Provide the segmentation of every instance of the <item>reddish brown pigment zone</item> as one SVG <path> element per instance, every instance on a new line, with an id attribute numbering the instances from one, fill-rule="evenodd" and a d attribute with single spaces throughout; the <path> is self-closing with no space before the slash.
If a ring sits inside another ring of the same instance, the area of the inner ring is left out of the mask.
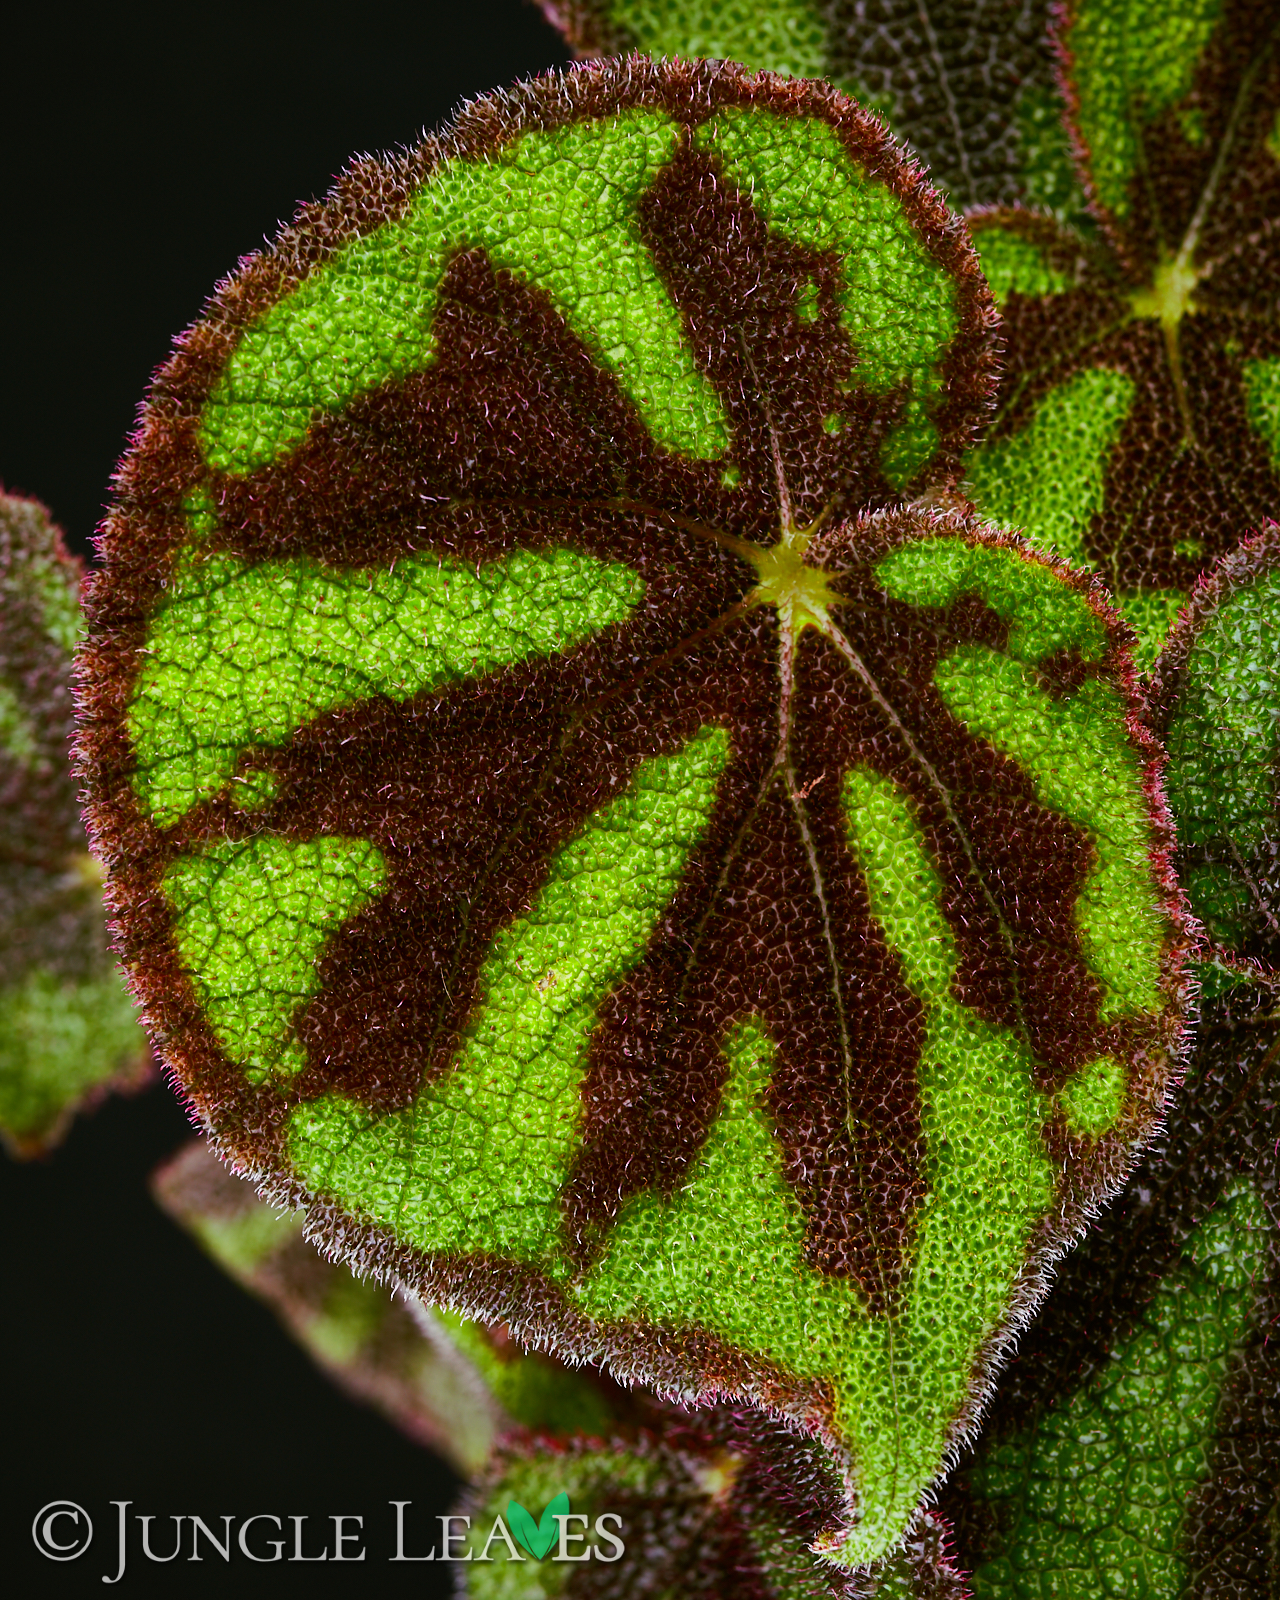
<path id="1" fill-rule="evenodd" d="M 704 157 L 686 148 L 662 176 L 641 217 L 650 247 L 732 421 L 737 485 L 725 487 L 722 462 L 684 461 L 654 446 L 630 403 L 540 295 L 470 251 L 451 263 L 436 324 L 441 358 L 428 372 L 378 390 L 316 426 L 294 456 L 243 481 L 207 473 L 195 447 L 199 412 L 243 318 L 281 292 L 279 256 L 249 268 L 175 358 L 153 396 L 140 444 L 126 464 L 94 603 L 95 645 L 87 708 L 99 843 L 113 859 L 125 949 L 172 1059 L 231 1145 L 260 1166 L 280 1166 L 278 1131 L 291 1106 L 337 1089 L 381 1111 L 409 1104 L 426 1079 L 449 1070 L 494 935 L 532 904 L 552 854 L 629 783 L 641 760 L 678 749 L 707 723 L 729 731 L 732 753 L 707 830 L 639 965 L 604 1003 L 583 1086 L 582 1150 L 563 1197 L 567 1248 L 589 1260 L 628 1194 L 679 1184 L 720 1103 L 725 1031 L 746 1013 L 761 1016 L 779 1046 L 769 1105 L 817 1266 L 856 1278 L 878 1308 L 893 1298 L 924 1182 L 917 1069 L 923 1037 L 921 1010 L 869 910 L 865 880 L 849 850 L 839 784 L 859 762 L 891 777 L 909 793 L 938 868 L 961 957 L 958 998 L 1029 1039 L 1046 1090 L 1102 1049 L 1131 1050 L 1133 1039 L 1097 1026 L 1098 989 L 1082 962 L 1072 911 L 1091 856 L 1083 835 L 1040 807 L 1025 774 L 955 722 L 932 685 L 938 659 L 967 641 L 1002 647 L 1004 625 L 972 596 L 939 613 L 890 602 L 872 578 L 868 552 L 923 533 L 978 538 L 965 521 L 919 514 L 860 533 L 853 520 L 894 500 L 877 464 L 879 444 L 903 403 L 857 386 L 857 355 L 836 314 L 836 263 L 768 234 L 749 201 L 728 192 Z M 427 551 L 475 562 L 565 544 L 632 566 L 646 585 L 634 618 L 572 651 L 400 704 L 378 698 L 316 720 L 279 748 L 247 752 L 242 766 L 278 774 L 278 797 L 249 817 L 220 797 L 161 834 L 133 799 L 125 717 L 137 656 L 183 528 L 182 497 L 201 484 L 214 496 L 222 526 L 209 542 L 252 561 L 306 555 L 349 568 Z M 390 867 L 387 893 L 337 934 L 322 962 L 320 994 L 298 1021 L 310 1064 L 288 1088 L 253 1088 L 221 1054 L 176 959 L 159 884 L 168 862 L 209 840 L 266 830 L 297 839 L 332 833 L 373 839 Z M 919 481 L 946 486 L 980 419 L 990 378 L 989 299 L 957 230 L 869 122 L 824 90 L 697 69 L 629 65 L 523 91 L 499 134 L 584 111 L 753 103 L 831 119 L 858 159 L 883 174 L 927 245 L 955 279 L 959 328 L 935 417 L 942 443 Z M 758 576 L 733 541 L 773 545 L 782 530 L 781 477 L 797 525 L 825 517 L 824 561 L 844 598 L 833 614 L 902 725 L 898 727 L 817 631 L 799 636 L 789 744 L 780 747 L 780 629 L 773 609 L 746 604 Z M 360 168 L 331 215 L 378 220 L 405 198 L 363 200 L 372 176 Z M 464 122 L 454 147 L 481 149 L 491 105 Z M 1080 663 L 1045 663 L 1058 693 L 1081 681 Z M 808 283 L 820 290 L 812 321 L 796 310 Z"/>

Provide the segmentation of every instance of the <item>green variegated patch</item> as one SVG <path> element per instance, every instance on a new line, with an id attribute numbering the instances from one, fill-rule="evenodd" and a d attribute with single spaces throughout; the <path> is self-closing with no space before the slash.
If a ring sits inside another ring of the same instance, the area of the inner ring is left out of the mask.
<path id="1" fill-rule="evenodd" d="M 1246 395 L 1247 412 L 1250 424 L 1267 445 L 1273 465 L 1280 470 L 1280 356 L 1244 362 L 1242 372 Z"/>
<path id="2" fill-rule="evenodd" d="M 1025 428 L 1008 438 L 977 449 L 969 460 L 968 478 L 971 494 L 987 515 L 1003 525 L 1023 532 L 1036 546 L 1082 566 L 1089 561 L 1085 540 L 1093 519 L 1103 506 L 1105 475 L 1110 456 L 1133 399 L 1134 383 L 1122 373 L 1096 368 L 1081 373 L 1040 400 Z"/>
<path id="3" fill-rule="evenodd" d="M 386 887 L 385 863 L 376 848 L 366 841 L 328 837 L 302 842 L 258 835 L 237 844 L 227 842 L 175 861 L 165 875 L 162 888 L 173 910 L 175 943 L 220 1045 L 253 1083 L 274 1072 L 288 1076 L 302 1069 L 306 1059 L 292 1035 L 293 1013 L 319 990 L 318 959 L 339 927 Z"/>
<path id="4" fill-rule="evenodd" d="M 249 266 L 161 378 L 110 527 L 88 661 L 86 761 L 127 952 L 172 1064 L 230 1152 L 313 1214 L 330 1243 L 446 1307 L 700 1405 L 724 1397 L 778 1423 L 823 1485 L 812 1533 L 834 1572 L 877 1559 L 898 1542 L 977 1410 L 983 1380 L 1079 1216 L 1111 1190 L 1158 1109 L 1177 1028 L 1177 949 L 1148 749 L 1135 732 L 1118 632 L 1088 586 L 961 516 L 922 508 L 950 498 L 992 385 L 991 302 L 960 229 L 864 114 L 823 87 L 783 87 L 730 69 L 630 64 L 581 72 L 472 109 L 445 143 L 389 169 L 361 166 L 301 243 Z M 532 1489 L 520 1535 L 545 1539 Z M 180 391 L 190 417 L 175 425 L 159 397 Z"/>
<path id="5" fill-rule="evenodd" d="M 643 585 L 634 570 L 561 547 L 544 555 L 518 551 L 506 562 L 475 570 L 436 558 L 410 559 L 353 587 L 348 576 L 310 561 L 249 564 L 219 556 L 190 562 L 156 617 L 149 654 L 130 707 L 131 737 L 139 758 L 134 786 L 162 826 L 225 787 L 246 747 L 277 744 L 319 715 L 378 694 L 402 699 L 536 655 L 571 647 L 594 630 L 628 617 Z"/>
<path id="6" fill-rule="evenodd" d="M 971 729 L 1019 762 L 1031 776 L 1041 801 L 1088 832 L 1094 843 L 1094 860 L 1081 887 L 1076 919 L 1088 964 L 1105 992 L 1100 1013 L 1106 1022 L 1151 1011 L 1159 1006 L 1160 960 L 1164 936 L 1163 918 L 1144 890 L 1148 877 L 1148 823 L 1135 798 L 1141 779 L 1138 761 L 1123 732 L 1123 702 L 1114 689 L 1094 679 L 1066 703 L 1048 694 L 1025 667 L 977 646 L 968 648 L 942 662 L 936 679 L 946 705 Z"/>
<path id="7" fill-rule="evenodd" d="M 1036 241 L 1006 229 L 980 226 L 974 230 L 974 244 L 997 304 L 1003 306 L 1013 293 L 1025 296 L 1043 296 L 1063 293 L 1071 287 L 1071 280 Z"/>

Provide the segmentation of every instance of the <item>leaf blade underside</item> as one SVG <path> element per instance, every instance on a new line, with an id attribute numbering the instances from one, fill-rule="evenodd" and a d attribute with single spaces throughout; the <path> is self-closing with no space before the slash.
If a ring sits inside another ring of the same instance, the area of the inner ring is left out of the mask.
<path id="1" fill-rule="evenodd" d="M 551 80 L 470 110 L 447 144 L 353 172 L 335 206 L 248 270 L 160 377 L 105 540 L 83 702 L 97 844 L 110 863 L 126 955 L 172 1063 L 226 1150 L 296 1203 L 344 1254 L 469 1314 L 701 1403 L 726 1393 L 794 1421 L 823 1445 L 839 1512 L 822 1537 L 832 1559 L 856 1566 L 892 1547 L 979 1404 L 986 1371 L 1038 1292 L 1039 1265 L 1119 1178 L 1159 1105 L 1174 1038 L 1180 931 L 1171 910 L 1151 758 L 1132 713 L 1117 625 L 1086 582 L 954 514 L 897 509 L 903 489 L 948 491 L 990 389 L 989 302 L 956 226 L 864 114 L 826 88 L 634 61 Z M 676 340 L 673 393 L 696 394 L 724 432 L 663 430 L 654 374 Z M 596 245 L 602 206 L 640 264 L 615 287 Z M 453 229 L 458 193 L 499 197 L 503 213 Z M 763 1232 L 745 1230 L 719 1197 L 732 1181 Z M 316 327 L 318 378 L 288 364 Z M 639 305 L 635 346 L 609 342 Z M 996 1195 L 983 1223 L 973 1217 L 976 1183 Z"/>
<path id="2" fill-rule="evenodd" d="M 230 1174 L 203 1142 L 195 1142 L 165 1164 L 150 1180 L 154 1197 L 226 1273 L 270 1306 L 290 1334 L 342 1388 L 375 1407 L 412 1437 L 446 1458 L 460 1475 L 469 1476 L 483 1470 L 498 1439 L 511 1439 L 525 1430 L 541 1435 L 606 1435 L 627 1415 L 626 1396 L 598 1375 L 570 1372 L 544 1355 L 527 1355 L 498 1329 L 487 1329 L 394 1295 L 379 1284 L 357 1280 L 346 1266 L 325 1259 L 304 1237 L 304 1214 L 279 1210 L 256 1198 L 252 1186 Z"/>
<path id="3" fill-rule="evenodd" d="M 17 1155 L 38 1154 L 58 1141 L 74 1111 L 112 1088 L 137 1087 L 151 1067 L 150 1053 L 108 948 L 100 872 L 87 850 L 69 758 L 72 732 L 71 657 L 80 629 L 78 598 L 81 566 L 66 553 L 60 533 L 37 502 L 0 493 L 0 1135 Z"/>

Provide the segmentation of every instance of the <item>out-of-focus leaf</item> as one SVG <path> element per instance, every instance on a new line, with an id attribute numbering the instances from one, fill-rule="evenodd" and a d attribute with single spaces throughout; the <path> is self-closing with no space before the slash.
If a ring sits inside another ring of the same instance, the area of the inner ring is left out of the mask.
<path id="1" fill-rule="evenodd" d="M 450 1461 L 467 1477 L 483 1468 L 497 1439 L 515 1433 L 606 1435 L 631 1408 L 622 1392 L 601 1376 L 570 1371 L 545 1355 L 525 1353 L 502 1328 L 483 1328 L 354 1276 L 347 1267 L 324 1257 L 304 1236 L 304 1213 L 267 1205 L 200 1141 L 192 1143 L 155 1175 L 152 1188 L 162 1207 L 192 1234 L 227 1273 L 270 1306 L 290 1333 L 340 1386 Z"/>
<path id="2" fill-rule="evenodd" d="M 695 0 L 681 8 L 669 0 L 542 0 L 541 9 L 579 57 L 620 55 L 637 49 L 658 58 L 731 60 L 751 68 L 810 78 L 828 77 L 828 30 L 821 5 L 811 0 L 779 0 L 773 5 L 750 0 Z"/>
<path id="3" fill-rule="evenodd" d="M 656 56 L 728 58 L 758 70 L 825 78 L 878 112 L 929 168 L 929 174 L 957 208 L 1018 200 L 1080 221 L 1085 201 L 1073 168 L 1049 39 L 1048 0 L 803 0 L 549 0 L 542 8 L 579 56 L 609 55 L 637 49 Z"/>
<path id="4" fill-rule="evenodd" d="M 1277 793 L 1280 728 L 1280 527 L 1273 526 L 1223 559 L 1197 587 L 1158 664 L 1154 689 L 1169 755 L 1166 784 L 1178 831 L 1180 879 L 1211 937 L 1224 950 L 1275 966 L 1280 955 L 1280 811 Z"/>
<path id="5" fill-rule="evenodd" d="M 108 948 L 99 869 L 87 851 L 69 759 L 72 734 L 71 655 L 79 633 L 80 565 L 67 554 L 60 534 L 38 502 L 0 494 L 0 1134 L 13 1152 L 29 1156 L 57 1141 L 76 1107 L 109 1089 L 138 1085 L 149 1071 L 150 1055 Z"/>
<path id="6" fill-rule="evenodd" d="M 747 1443 L 730 1413 L 692 1418 L 674 1412 L 667 1416 L 660 1440 L 651 1434 L 610 1439 L 603 1447 L 575 1440 L 566 1447 L 523 1441 L 504 1446 L 459 1510 L 472 1518 L 466 1546 L 474 1558 L 463 1570 L 469 1600 L 588 1600 L 632 1600 L 667 1595 L 718 1600 L 961 1600 L 965 1589 L 946 1552 L 950 1530 L 932 1512 L 919 1513 L 899 1551 L 856 1574 L 842 1572 L 808 1548 L 824 1527 L 824 1473 L 815 1459 L 808 1474 L 798 1470 L 794 1451 L 773 1449 L 754 1427 Z M 527 1507 L 534 1517 L 557 1496 L 568 1496 L 569 1515 L 586 1520 L 564 1524 L 570 1534 L 584 1533 L 584 1543 L 566 1543 L 565 1550 L 583 1559 L 573 1562 L 561 1558 L 559 1541 L 539 1560 L 511 1526 L 510 1506 Z M 509 1545 L 494 1528 L 500 1520 L 515 1537 Z"/>
<path id="7" fill-rule="evenodd" d="M 1158 1109 L 1178 1027 L 1178 951 L 1149 744 L 1137 726 L 1120 634 L 1094 586 L 944 507 L 992 378 L 987 301 L 959 226 L 868 116 L 828 88 L 632 60 L 553 78 L 471 108 L 449 139 L 385 167 L 368 163 L 223 294 L 157 382 L 105 539 L 85 681 L 86 753 L 99 846 L 110 865 L 127 955 L 170 1061 L 226 1149 L 284 1196 L 312 1202 L 316 1230 L 345 1255 L 461 1312 L 677 1397 L 743 1400 L 821 1442 L 838 1493 L 825 1547 L 851 1566 L 891 1549 L 979 1407 L 992 1364 L 1041 1291 L 1041 1263 L 1120 1179 Z"/>
<path id="8" fill-rule="evenodd" d="M 1140 1165 L 1121 1200 L 1061 1268 L 1053 1294 L 1004 1377 L 987 1429 L 942 1504 L 957 1524 L 961 1563 L 972 1568 L 976 1600 L 1063 1594 L 1082 1600 L 1122 1594 L 1149 1600 L 1239 1600 L 1274 1593 L 1280 1570 L 1275 1526 L 1280 1430 L 1280 1243 L 1276 1153 L 1280 1132 L 1280 1013 L 1270 984 L 1241 983 L 1206 1004 L 1194 1060 L 1161 1142 Z"/>
<path id="9" fill-rule="evenodd" d="M 1098 567 L 1145 641 L 1143 665 L 1150 665 L 1166 629 L 1202 567 L 1280 511 L 1280 65 L 1278 13 L 1270 0 L 1195 0 L 1172 9 L 1158 0 L 1077 0 L 1065 9 L 1061 30 L 1074 139 L 1101 232 L 1090 240 L 1027 210 L 998 208 L 970 217 L 976 245 L 1006 320 L 1006 372 L 995 426 L 969 468 L 974 499 L 983 512 L 1071 559 Z"/>

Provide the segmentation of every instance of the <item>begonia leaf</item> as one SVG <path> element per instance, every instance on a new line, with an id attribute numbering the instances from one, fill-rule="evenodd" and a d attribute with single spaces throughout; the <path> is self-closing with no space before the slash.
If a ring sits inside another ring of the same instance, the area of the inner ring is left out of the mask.
<path id="1" fill-rule="evenodd" d="M 713 1600 L 946 1600 L 960 1600 L 966 1590 L 948 1555 L 949 1528 L 927 1510 L 916 1518 L 900 1550 L 854 1575 L 815 1557 L 807 1544 L 821 1533 L 821 1474 L 790 1482 L 778 1453 L 735 1437 L 731 1419 L 711 1417 L 707 1428 L 678 1415 L 668 1420 L 660 1440 L 647 1433 L 595 1443 L 514 1442 L 503 1446 L 458 1510 L 471 1519 L 463 1548 L 472 1557 L 461 1570 L 464 1594 L 475 1600 L 538 1600 L 553 1594 L 568 1600 L 637 1600 L 654 1594 Z M 561 1495 L 567 1496 L 572 1518 L 566 1529 L 583 1540 L 565 1543 L 566 1556 L 534 1560 L 514 1537 L 508 1544 L 494 1526 L 501 1520 L 512 1534 L 508 1507 L 539 1509 Z"/>
<path id="2" fill-rule="evenodd" d="M 137 1084 L 149 1071 L 150 1053 L 108 948 L 99 868 L 87 851 L 69 759 L 72 733 L 71 655 L 79 630 L 80 565 L 67 554 L 61 535 L 38 502 L 0 493 L 0 1135 L 17 1154 L 34 1154 L 57 1141 L 76 1107 L 111 1088 Z"/>
<path id="3" fill-rule="evenodd" d="M 976 245 L 1006 320 L 1006 371 L 995 426 L 969 466 L 972 492 L 981 512 L 1076 561 L 1095 563 L 1148 643 L 1145 665 L 1202 566 L 1280 512 L 1280 62 L 1275 8 L 1265 0 L 1202 0 L 1171 10 L 1150 0 L 1076 0 L 1065 11 L 1061 34 L 1074 143 L 1100 229 L 1092 240 L 1027 209 L 998 208 L 970 217 Z"/>
<path id="4" fill-rule="evenodd" d="M 1224 951 L 1274 966 L 1280 956 L 1280 810 L 1277 791 L 1278 728 L 1280 724 L 1280 529 L 1274 525 L 1224 558 L 1198 585 L 1157 665 L 1155 691 L 1168 753 L 1167 788 L 1178 831 L 1180 880 L 1210 936 Z"/>
<path id="5" fill-rule="evenodd" d="M 1280 1132 L 1280 1021 L 1273 984 L 1245 982 L 1205 1004 L 1188 1081 L 1158 1146 L 1144 1159 L 1119 1202 L 1060 1269 L 1058 1284 L 1007 1373 L 976 1451 L 944 1493 L 943 1508 L 956 1519 L 961 1562 L 972 1570 L 975 1600 L 1012 1600 L 1030 1593 L 1099 1596 L 1121 1593 L 1157 1600 L 1196 1596 L 1227 1600 L 1270 1594 L 1276 1582 L 1275 1489 L 1280 1443 L 1280 1227 L 1275 1152 Z"/>
<path id="6" fill-rule="evenodd" d="M 959 226 L 869 116 L 827 87 L 633 59 L 550 79 L 471 107 L 449 137 L 391 164 L 362 163 L 272 251 L 232 279 L 159 377 L 120 485 L 92 592 L 81 733 L 98 849 L 109 866 L 123 950 L 165 1055 L 229 1157 L 299 1203 L 334 1249 L 452 1309 L 695 1403 L 733 1396 L 822 1443 L 838 1508 L 822 1547 L 850 1566 L 890 1549 L 979 1408 L 992 1366 L 1041 1291 L 1043 1267 L 1119 1180 L 1159 1109 L 1176 1036 L 1179 948 L 1153 754 L 1135 719 L 1122 629 L 1091 582 L 942 506 L 981 418 L 991 370 L 987 296 Z"/>
<path id="7" fill-rule="evenodd" d="M 483 1469 L 497 1440 L 529 1429 L 542 1434 L 608 1434 L 628 1408 L 625 1395 L 597 1374 L 570 1371 L 546 1355 L 521 1352 L 501 1329 L 490 1329 L 432 1310 L 375 1282 L 361 1281 L 343 1264 L 326 1258 L 305 1239 L 303 1213 L 269 1205 L 256 1196 L 252 1185 L 232 1175 L 202 1140 L 191 1143 L 154 1175 L 151 1188 L 162 1207 L 194 1236 L 217 1264 L 273 1310 L 287 1330 L 343 1389 L 382 1412 L 400 1428 L 447 1459 L 464 1476 Z"/>
<path id="8" fill-rule="evenodd" d="M 957 208 L 1020 200 L 1079 220 L 1085 203 L 1071 160 L 1050 42 L 1048 0 L 873 0 L 544 0 L 543 9 L 579 56 L 610 55 L 638 49 L 656 56 L 728 58 L 751 67 L 829 81 L 878 112 L 929 168 L 931 178 Z"/>
<path id="9" fill-rule="evenodd" d="M 730 60 L 751 68 L 813 79 L 833 76 L 828 69 L 828 30 L 821 5 L 814 0 L 783 0 L 771 5 L 758 0 L 694 0 L 682 10 L 668 0 L 539 0 L 540 8 L 579 58 L 619 55 L 640 51 L 661 58 Z"/>

